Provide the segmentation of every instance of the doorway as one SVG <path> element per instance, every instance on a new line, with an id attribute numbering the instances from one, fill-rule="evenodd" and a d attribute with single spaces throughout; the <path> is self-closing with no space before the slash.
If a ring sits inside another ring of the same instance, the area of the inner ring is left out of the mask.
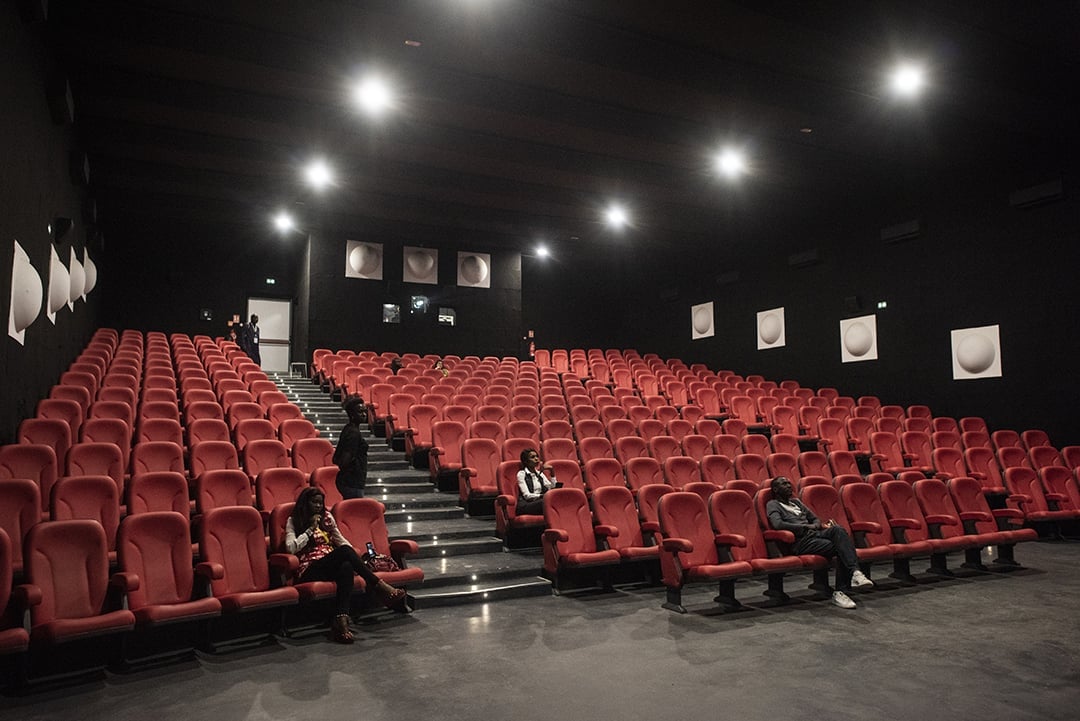
<path id="1" fill-rule="evenodd" d="M 253 313 L 259 317 L 260 340 L 259 347 L 263 370 L 270 372 L 287 372 L 289 368 L 291 343 L 291 314 L 292 302 L 288 300 L 249 298 L 247 310 L 248 319 Z"/>

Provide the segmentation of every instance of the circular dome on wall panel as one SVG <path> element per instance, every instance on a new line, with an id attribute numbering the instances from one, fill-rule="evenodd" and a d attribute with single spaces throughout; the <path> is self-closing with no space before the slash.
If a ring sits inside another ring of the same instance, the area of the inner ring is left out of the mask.
<path id="1" fill-rule="evenodd" d="M 70 279 L 70 285 L 69 308 L 73 310 L 75 301 L 82 298 L 85 285 L 85 272 L 75 253 L 75 249 L 72 247 L 70 253 L 69 273 Z"/>
<path id="2" fill-rule="evenodd" d="M 54 246 L 50 246 L 50 268 L 47 314 L 51 322 L 55 323 L 56 313 L 67 304 L 70 291 L 70 279 L 69 272 L 60 259 Z"/>
<path id="3" fill-rule="evenodd" d="M 9 317 L 9 335 L 23 345 L 25 331 L 36 319 L 41 309 L 43 297 L 43 288 L 41 278 L 30 262 L 29 256 L 16 240 L 14 250 Z"/>
<path id="4" fill-rule="evenodd" d="M 403 267 L 403 280 L 407 282 L 437 284 L 438 268 L 438 250 L 406 246 L 404 250 Z"/>
<path id="5" fill-rule="evenodd" d="M 841 359 L 843 363 L 876 360 L 878 356 L 875 315 L 869 315 L 840 321 Z"/>
<path id="6" fill-rule="evenodd" d="M 383 280 L 383 244 L 346 240 L 345 277 L 376 280 Z"/>
<path id="7" fill-rule="evenodd" d="M 691 311 L 691 321 L 692 339 L 699 339 L 715 336 L 714 319 L 714 305 L 712 301 L 705 303 L 692 306 Z"/>
<path id="8" fill-rule="evenodd" d="M 782 347 L 786 345 L 785 311 L 783 307 L 758 312 L 756 317 L 757 325 L 757 332 L 756 337 L 758 350 Z"/>
<path id="9" fill-rule="evenodd" d="M 491 274 L 490 255 L 485 253 L 458 252 L 458 285 L 467 287 L 490 288 Z"/>
<path id="10" fill-rule="evenodd" d="M 96 265 L 89 256 L 88 249 L 84 248 L 84 258 L 83 262 L 85 277 L 84 298 L 96 287 L 97 279 L 97 269 Z"/>
<path id="11" fill-rule="evenodd" d="M 998 325 L 980 327 L 951 330 L 951 337 L 953 380 L 1002 377 L 1000 338 Z"/>

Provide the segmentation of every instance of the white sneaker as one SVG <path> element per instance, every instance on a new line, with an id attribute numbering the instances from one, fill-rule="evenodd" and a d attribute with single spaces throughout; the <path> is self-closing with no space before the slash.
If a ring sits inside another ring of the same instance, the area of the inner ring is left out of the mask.
<path id="1" fill-rule="evenodd" d="M 844 593 L 840 591 L 835 591 L 832 595 L 832 601 L 833 605 L 846 609 L 855 609 L 856 605 L 854 601 Z"/>
<path id="2" fill-rule="evenodd" d="M 873 581 L 866 576 L 861 570 L 856 570 L 852 573 L 851 582 L 852 586 L 857 588 L 864 587 L 871 587 L 874 585 Z"/>

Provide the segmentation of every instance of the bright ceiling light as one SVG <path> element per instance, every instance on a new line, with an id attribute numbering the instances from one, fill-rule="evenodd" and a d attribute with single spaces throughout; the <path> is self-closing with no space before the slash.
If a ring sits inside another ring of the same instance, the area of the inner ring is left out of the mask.
<path id="1" fill-rule="evenodd" d="M 538 257 L 544 258 L 548 257 L 549 253 L 548 248 L 543 244 L 538 244 L 535 249 L 535 252 Z"/>
<path id="2" fill-rule="evenodd" d="M 295 229 L 295 223 L 291 215 L 284 211 L 280 211 L 274 218 L 273 221 L 276 228 L 283 233 L 288 232 Z"/>
<path id="3" fill-rule="evenodd" d="M 605 218 L 610 226 L 617 229 L 623 227 L 629 223 L 629 217 L 627 211 L 620 205 L 615 204 L 609 207 L 605 214 Z"/>
<path id="4" fill-rule="evenodd" d="M 392 96 L 388 87 L 382 80 L 376 77 L 368 77 L 355 87 L 354 98 L 357 104 L 367 113 L 375 116 L 379 115 L 389 108 L 392 102 Z"/>
<path id="5" fill-rule="evenodd" d="M 315 159 L 304 169 L 304 176 L 309 185 L 317 190 L 321 190 L 333 183 L 333 171 L 323 159 Z"/>
<path id="6" fill-rule="evenodd" d="M 736 150 L 729 148 L 724 148 L 716 159 L 716 166 L 718 171 L 726 177 L 733 178 L 743 174 L 746 170 L 746 164 L 745 159 L 742 153 Z"/>
<path id="7" fill-rule="evenodd" d="M 922 67 L 910 63 L 906 63 L 899 66 L 893 73 L 890 80 L 890 84 L 895 94 L 904 97 L 914 97 L 922 90 L 926 83 L 925 73 Z"/>

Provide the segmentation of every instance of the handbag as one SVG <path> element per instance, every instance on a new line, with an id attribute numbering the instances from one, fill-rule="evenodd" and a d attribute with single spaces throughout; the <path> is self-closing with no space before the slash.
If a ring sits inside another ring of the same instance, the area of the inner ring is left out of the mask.
<path id="1" fill-rule="evenodd" d="M 369 569 L 373 572 L 392 572 L 400 570 L 399 566 L 391 556 L 375 553 L 373 554 L 366 554 L 363 559 Z"/>

